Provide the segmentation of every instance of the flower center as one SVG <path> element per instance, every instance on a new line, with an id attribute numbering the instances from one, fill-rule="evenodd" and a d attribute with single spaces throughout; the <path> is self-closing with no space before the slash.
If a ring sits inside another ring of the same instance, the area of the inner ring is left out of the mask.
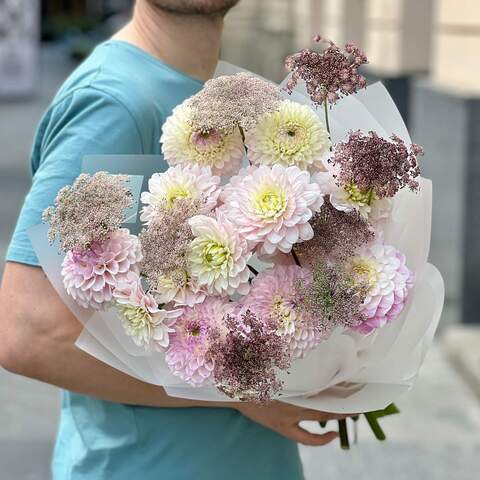
<path id="1" fill-rule="evenodd" d="M 362 206 L 370 206 L 373 200 L 377 198 L 374 191 L 372 187 L 365 192 L 360 191 L 360 189 L 352 182 L 347 184 L 344 188 L 348 196 L 349 200 Z"/>
<path id="2" fill-rule="evenodd" d="M 206 150 L 216 146 L 222 141 L 222 136 L 218 132 L 214 130 L 208 131 L 194 131 L 191 135 L 191 141 L 192 143 L 198 151 Z"/>
<path id="3" fill-rule="evenodd" d="M 279 296 L 273 298 L 272 312 L 273 316 L 279 321 L 279 325 L 277 331 L 278 335 L 292 334 L 295 330 L 295 322 L 296 316 L 293 307 L 292 303 L 287 301 L 283 298 Z"/>
<path id="4" fill-rule="evenodd" d="M 352 265 L 352 271 L 354 275 L 354 285 L 358 287 L 364 287 L 368 291 L 375 286 L 377 278 L 376 271 L 377 271 L 375 262 L 371 260 L 361 259 L 355 259 Z"/>
<path id="5" fill-rule="evenodd" d="M 231 257 L 231 252 L 226 246 L 214 241 L 209 241 L 211 242 L 206 243 L 203 249 L 202 253 L 202 257 L 203 263 L 209 266 L 214 269 L 219 269 L 229 261 Z"/>
<path id="6" fill-rule="evenodd" d="M 186 199 L 192 197 L 192 192 L 185 187 L 180 185 L 175 185 L 170 188 L 167 192 L 165 196 L 165 203 L 168 208 L 172 208 L 176 200 L 181 199 Z"/>
<path id="7" fill-rule="evenodd" d="M 277 219 L 286 210 L 287 202 L 283 193 L 283 192 L 270 187 L 258 192 L 253 200 L 253 208 L 256 214 L 262 218 L 272 220 Z"/>
<path id="8" fill-rule="evenodd" d="M 146 310 L 144 308 L 132 305 L 117 304 L 118 309 L 126 326 L 132 335 L 137 336 L 141 336 L 145 332 L 149 334 L 151 329 L 151 317 L 150 313 Z"/>

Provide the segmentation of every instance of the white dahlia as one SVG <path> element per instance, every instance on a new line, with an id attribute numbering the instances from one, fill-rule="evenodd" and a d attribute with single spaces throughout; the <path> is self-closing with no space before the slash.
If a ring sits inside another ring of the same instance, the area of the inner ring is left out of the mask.
<path id="1" fill-rule="evenodd" d="M 245 151 L 241 134 L 238 128 L 226 133 L 212 130 L 206 132 L 196 129 L 192 122 L 192 109 L 184 102 L 173 110 L 172 115 L 168 117 L 163 126 L 163 131 L 160 141 L 162 145 L 162 152 L 168 164 L 172 166 L 179 164 L 210 166 L 215 175 L 228 175 L 237 172 L 240 167 Z"/>
<path id="2" fill-rule="evenodd" d="M 378 198 L 374 191 L 370 190 L 365 193 L 360 191 L 356 185 L 352 183 L 347 185 L 338 185 L 336 179 L 338 176 L 338 170 L 339 169 L 326 162 L 324 163 L 326 171 L 320 171 L 313 175 L 313 180 L 318 183 L 322 191 L 325 195 L 329 195 L 330 201 L 337 210 L 349 212 L 355 210 L 366 220 L 372 224 L 376 224 L 388 218 L 392 208 L 392 199 L 388 198 Z"/>
<path id="3" fill-rule="evenodd" d="M 365 320 L 353 329 L 364 333 L 368 333 L 377 328 L 381 327 L 394 320 L 401 312 L 405 304 L 409 289 L 413 286 L 414 276 L 413 272 L 408 269 L 405 256 L 393 247 L 380 242 L 376 242 L 361 249 L 357 255 L 350 260 L 350 267 L 354 280 L 367 293 L 360 311 Z"/>
<path id="4" fill-rule="evenodd" d="M 216 218 L 200 215 L 192 217 L 189 221 L 194 238 L 190 244 L 188 258 L 191 275 L 199 288 L 206 289 L 209 295 L 230 295 L 236 292 L 243 294 L 248 293 L 250 272 L 247 263 L 251 256 L 251 252 L 245 239 L 241 237 L 235 227 L 221 212 L 217 212 Z"/>
<path id="5" fill-rule="evenodd" d="M 284 166 L 296 166 L 303 170 L 315 171 L 323 170 L 322 158 L 329 152 L 331 145 L 330 136 L 324 124 L 310 107 L 289 100 L 285 100 L 280 103 L 278 110 L 264 114 L 259 120 L 255 127 L 245 132 L 245 144 L 248 150 L 248 156 L 253 164 L 264 165 L 280 164 Z"/>
<path id="6" fill-rule="evenodd" d="M 126 333 L 131 337 L 136 345 L 144 347 L 146 349 L 152 347 L 157 350 L 162 351 L 169 346 L 169 335 L 174 332 L 173 326 L 177 317 L 182 314 L 182 309 L 171 310 L 159 309 L 156 301 L 150 293 L 144 291 L 140 279 L 137 274 L 132 274 L 127 281 L 118 285 L 115 289 L 113 293 L 121 321 Z"/>
<path id="7" fill-rule="evenodd" d="M 316 327 L 315 319 L 299 307 L 298 288 L 299 284 L 311 282 L 311 273 L 307 270 L 296 265 L 285 266 L 281 265 L 260 272 L 253 281 L 250 293 L 245 297 L 242 303 L 263 318 L 273 321 L 276 328 L 277 335 L 282 336 L 288 347 L 292 360 L 304 357 L 308 351 L 315 347 L 325 338 Z"/>
<path id="8" fill-rule="evenodd" d="M 142 221 L 149 223 L 155 215 L 155 211 L 158 207 L 167 208 L 172 208 L 178 199 L 189 199 L 201 202 L 201 213 L 207 213 L 215 208 L 220 192 L 220 177 L 213 176 L 209 167 L 203 167 L 196 165 L 179 165 L 174 167 L 170 167 L 166 172 L 153 174 L 148 183 L 149 190 L 142 193 L 141 200 L 144 206 L 140 217 Z"/>
<path id="9" fill-rule="evenodd" d="M 155 297 L 159 303 L 164 303 L 164 304 L 172 302 L 176 305 L 186 305 L 191 307 L 196 304 L 204 302 L 206 295 L 206 291 L 198 287 L 196 282 L 186 270 L 180 268 L 166 274 L 159 275 L 156 287 Z"/>
<path id="10" fill-rule="evenodd" d="M 314 213 L 320 209 L 323 203 L 322 193 L 317 183 L 312 182 L 309 172 L 300 170 L 297 166 L 286 167 L 277 164 L 272 167 L 265 166 L 244 168 L 237 176 L 232 178 L 221 194 L 221 199 L 224 203 L 222 208 L 229 220 L 234 224 L 238 231 L 242 235 L 253 245 L 260 245 L 259 253 L 270 255 L 278 251 L 285 253 L 289 253 L 295 243 L 310 240 L 313 236 L 313 231 L 309 221 Z"/>
<path id="11" fill-rule="evenodd" d="M 175 331 L 171 336 L 170 346 L 166 353 L 165 360 L 172 373 L 193 386 L 201 386 L 213 383 L 214 362 L 207 355 L 211 339 L 211 332 L 221 326 L 224 317 L 231 309 L 232 305 L 228 300 L 215 297 L 209 297 L 202 303 L 194 306 L 185 308 L 175 324 Z"/>
<path id="12" fill-rule="evenodd" d="M 95 309 L 99 309 L 108 306 L 112 299 L 114 288 L 121 282 L 127 281 L 129 273 L 138 268 L 138 264 L 142 259 L 142 255 L 140 243 L 137 237 L 130 234 L 128 229 L 120 229 L 111 233 L 106 240 L 99 242 L 92 242 L 89 249 L 81 251 L 73 250 L 68 250 L 62 264 L 62 275 L 65 288 L 68 294 L 72 296 L 77 303 L 85 308 L 91 307 Z"/>

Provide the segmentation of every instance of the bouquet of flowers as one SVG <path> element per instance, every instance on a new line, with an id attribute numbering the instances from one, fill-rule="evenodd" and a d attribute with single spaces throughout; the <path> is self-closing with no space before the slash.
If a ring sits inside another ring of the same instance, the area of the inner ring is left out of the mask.
<path id="1" fill-rule="evenodd" d="M 147 382 L 163 385 L 169 395 L 207 400 L 227 399 L 264 402 L 276 399 L 311 408 L 337 412 L 368 412 L 383 409 L 412 386 L 437 325 L 443 302 L 443 285 L 439 271 L 427 263 L 430 229 L 431 183 L 421 177 L 417 160 L 423 149 L 411 142 L 397 109 L 381 83 L 368 87 L 358 69 L 368 60 L 360 49 L 349 43 L 344 49 L 317 37 L 324 46 L 320 51 L 304 50 L 288 57 L 285 64 L 290 74 L 280 86 L 222 62 L 216 76 L 198 93 L 177 106 L 164 125 L 160 144 L 168 169 L 153 174 L 140 197 L 140 229 L 137 233 L 126 227 L 136 219 L 138 195 L 129 175 L 103 171 L 81 174 L 71 186 L 65 186 L 43 216 L 48 225 L 49 248 L 43 234 L 31 237 L 46 273 L 66 303 L 86 327 L 77 345 L 104 361 Z M 375 418 L 395 410 L 367 416 L 375 431 Z M 62 251 L 60 262 L 50 251 Z"/>

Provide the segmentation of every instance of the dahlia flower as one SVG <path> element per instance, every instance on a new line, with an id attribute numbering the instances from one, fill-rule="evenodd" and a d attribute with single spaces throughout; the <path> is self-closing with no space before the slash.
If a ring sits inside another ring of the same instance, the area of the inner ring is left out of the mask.
<path id="1" fill-rule="evenodd" d="M 210 347 L 211 331 L 221 327 L 224 316 L 230 311 L 232 307 L 228 300 L 215 297 L 207 297 L 204 302 L 193 307 L 187 307 L 183 310 L 183 314 L 176 321 L 174 333 L 170 335 L 170 345 L 166 353 L 165 360 L 172 373 L 193 386 L 200 386 L 213 383 L 214 362 L 208 353 Z"/>
<path id="2" fill-rule="evenodd" d="M 121 283 L 114 289 L 113 294 L 122 324 L 126 332 L 133 340 L 136 345 L 144 347 L 146 349 L 152 347 L 157 350 L 162 351 L 169 346 L 169 337 L 175 330 L 172 328 L 178 316 L 182 314 L 182 309 L 172 310 L 159 309 L 156 301 L 150 293 L 146 293 L 142 287 L 140 277 L 134 273 L 127 281 Z"/>
<path id="3" fill-rule="evenodd" d="M 106 172 L 98 172 L 93 175 L 85 174 L 80 174 L 71 186 L 65 186 L 58 193 L 54 202 L 54 206 L 48 207 L 42 214 L 43 221 L 50 223 L 48 238 L 51 244 L 58 236 L 61 250 L 65 253 L 69 250 L 87 250 L 92 242 L 101 242 L 107 239 L 111 233 L 119 229 L 124 219 L 125 209 L 131 206 L 133 202 L 131 193 L 127 187 L 128 176 L 122 175 L 111 175 Z"/>
<path id="4" fill-rule="evenodd" d="M 309 172 L 300 170 L 297 166 L 285 167 L 277 164 L 272 167 L 262 166 L 243 169 L 238 176 L 232 178 L 221 195 L 221 199 L 224 203 L 222 208 L 229 219 L 235 226 L 239 233 L 244 236 L 252 246 L 259 245 L 259 253 L 269 255 L 279 250 L 284 253 L 289 253 L 295 243 L 311 239 L 314 231 L 309 223 L 313 213 L 321 208 L 323 201 L 319 185 L 311 181 Z"/>
<path id="5" fill-rule="evenodd" d="M 240 294 L 248 293 L 250 272 L 247 263 L 251 256 L 246 240 L 240 236 L 235 227 L 221 212 L 217 212 L 216 218 L 200 215 L 191 218 L 189 222 L 194 238 L 189 247 L 189 262 L 191 275 L 199 287 L 207 290 L 210 295 L 230 295 L 236 292 Z"/>
<path id="6" fill-rule="evenodd" d="M 309 106 L 286 100 L 280 103 L 278 110 L 264 114 L 259 120 L 254 128 L 245 132 L 245 144 L 248 150 L 248 157 L 253 164 L 273 165 L 277 163 L 287 167 L 294 165 L 303 170 L 323 170 L 322 157 L 329 151 L 331 144 L 328 132 L 324 124 Z"/>
<path id="7" fill-rule="evenodd" d="M 220 191 L 220 177 L 212 176 L 210 167 L 202 167 L 198 165 L 177 165 L 179 166 L 170 167 L 166 172 L 153 174 L 148 183 L 148 191 L 142 193 L 141 200 L 145 205 L 142 210 L 140 219 L 148 224 L 159 209 L 171 209 L 177 200 L 182 199 L 190 199 L 198 202 L 200 207 L 199 213 L 207 213 L 216 207 L 217 202 Z"/>
<path id="8" fill-rule="evenodd" d="M 173 110 L 172 115 L 168 117 L 163 126 L 162 135 L 160 140 L 162 144 L 162 152 L 169 166 L 180 165 L 195 165 L 211 167 L 213 175 L 229 175 L 235 173 L 240 167 L 245 152 L 242 137 L 238 128 L 226 132 L 221 130 L 205 129 L 196 126 L 192 120 L 192 109 L 184 102 Z"/>
<path id="9" fill-rule="evenodd" d="M 332 105 L 342 97 L 354 93 L 366 86 L 366 79 L 357 71 L 361 65 L 368 63 L 365 54 L 355 45 L 351 43 L 346 44 L 343 50 L 331 41 L 324 39 L 317 34 L 313 40 L 317 43 L 325 43 L 329 45 L 321 52 L 317 52 L 310 49 L 305 49 L 286 58 L 285 67 L 293 73 L 285 88 L 290 94 L 300 78 L 304 81 L 312 102 L 319 105 L 329 101 Z"/>
<path id="10" fill-rule="evenodd" d="M 314 173 L 313 179 L 320 187 L 323 193 L 329 196 L 329 201 L 337 210 L 345 212 L 351 212 L 355 211 L 359 213 L 362 219 L 367 220 L 372 224 L 376 224 L 386 219 L 390 214 L 392 207 L 392 200 L 388 198 L 379 198 L 372 189 L 362 193 L 354 182 L 342 185 L 338 183 L 338 168 L 326 162 L 326 171 Z"/>
<path id="11" fill-rule="evenodd" d="M 252 283 L 251 291 L 241 302 L 262 318 L 271 320 L 277 335 L 282 336 L 293 360 L 304 357 L 306 353 L 317 345 L 324 337 L 317 328 L 315 317 L 307 313 L 301 308 L 298 287 L 300 283 L 308 285 L 312 282 L 311 274 L 307 270 L 295 265 L 289 266 L 277 266 L 259 273 Z"/>
<path id="12" fill-rule="evenodd" d="M 68 250 L 62 264 L 62 272 L 63 282 L 67 293 L 73 297 L 78 304 L 85 308 L 91 307 L 95 309 L 103 308 L 111 302 L 114 288 L 120 283 L 126 281 L 130 271 L 138 268 L 138 264 L 142 259 L 141 247 L 137 237 L 129 233 L 128 229 L 120 229 L 110 234 L 108 239 L 101 242 L 93 242 L 88 250 Z"/>
<path id="13" fill-rule="evenodd" d="M 355 283 L 361 285 L 365 292 L 365 297 L 360 309 L 362 315 L 364 319 L 361 324 L 352 328 L 363 333 L 368 333 L 377 328 L 381 327 L 394 320 L 401 312 L 405 304 L 409 289 L 413 286 L 414 277 L 413 272 L 408 269 L 404 255 L 393 247 L 376 242 L 361 249 L 357 255 L 350 260 L 350 269 Z"/>

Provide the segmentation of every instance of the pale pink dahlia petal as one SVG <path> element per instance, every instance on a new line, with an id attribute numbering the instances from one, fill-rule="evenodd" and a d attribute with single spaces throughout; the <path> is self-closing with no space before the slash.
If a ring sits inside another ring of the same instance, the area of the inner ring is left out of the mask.
<path id="1" fill-rule="evenodd" d="M 314 212 L 318 211 L 323 203 L 322 193 L 318 185 L 312 181 L 309 173 L 301 170 L 295 166 L 287 167 L 277 164 L 272 167 L 265 166 L 244 168 L 225 188 L 221 195 L 221 199 L 224 203 L 222 210 L 229 219 L 252 246 L 257 246 L 258 253 L 271 255 L 278 251 L 288 254 L 294 244 L 311 238 L 312 231 L 307 225 Z"/>
<path id="2" fill-rule="evenodd" d="M 196 165 L 179 165 L 174 167 L 170 167 L 166 172 L 160 173 L 155 173 L 149 180 L 149 190 L 141 194 L 141 200 L 144 206 L 140 217 L 142 221 L 149 223 L 155 215 L 156 210 L 160 208 L 163 210 L 173 208 L 176 200 L 181 199 L 189 199 L 200 202 L 200 213 L 207 213 L 216 207 L 220 191 L 220 177 L 212 175 L 210 168 Z"/>
<path id="3" fill-rule="evenodd" d="M 112 299 L 113 290 L 118 284 L 127 280 L 130 270 L 139 268 L 137 264 L 142 260 L 141 248 L 137 237 L 129 233 L 128 229 L 121 229 L 110 234 L 109 238 L 105 241 L 92 243 L 90 249 L 83 251 L 68 251 L 62 263 L 62 275 L 65 288 L 68 294 L 72 296 L 76 302 L 85 308 L 91 307 L 95 309 L 99 309 L 108 306 Z"/>
<path id="4" fill-rule="evenodd" d="M 183 314 L 178 318 L 174 326 L 175 332 L 170 335 L 170 344 L 165 357 L 166 362 L 172 373 L 193 386 L 201 386 L 213 383 L 213 377 L 214 361 L 207 355 L 211 339 L 211 332 L 221 327 L 224 316 L 232 309 L 232 304 L 226 300 L 216 297 L 207 297 L 205 301 L 192 307 L 187 307 L 183 310 Z"/>
<path id="5" fill-rule="evenodd" d="M 413 286 L 414 276 L 413 272 L 408 269 L 404 255 L 392 246 L 375 243 L 361 249 L 359 253 L 351 260 L 351 267 L 353 275 L 359 283 L 367 287 L 367 295 L 361 307 L 361 313 L 365 320 L 359 325 L 352 328 L 363 333 L 368 333 L 389 323 L 397 318 L 403 310 L 409 291 Z"/>

